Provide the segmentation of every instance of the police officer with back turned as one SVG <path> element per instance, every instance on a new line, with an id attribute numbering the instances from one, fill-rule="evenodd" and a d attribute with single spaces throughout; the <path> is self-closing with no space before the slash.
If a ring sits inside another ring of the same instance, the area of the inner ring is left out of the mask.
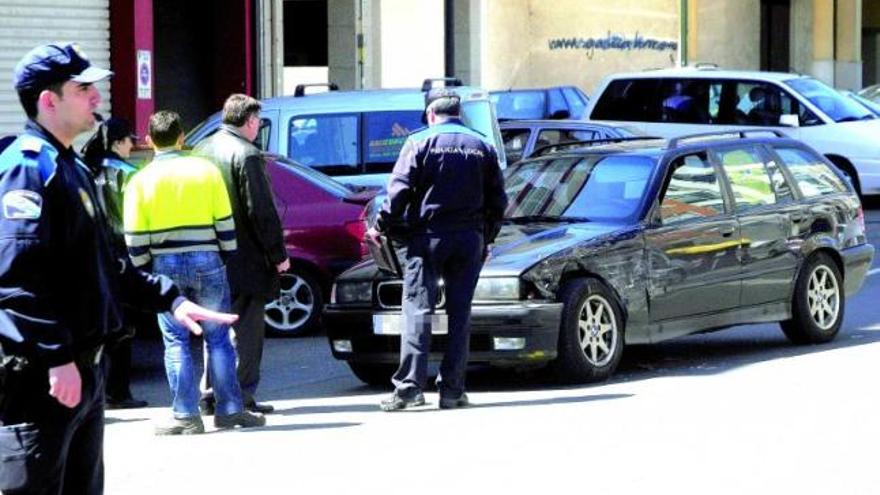
<path id="1" fill-rule="evenodd" d="M 401 339 L 400 366 L 392 378 L 395 390 L 392 396 L 382 401 L 381 409 L 391 411 L 424 404 L 423 390 L 427 380 L 427 365 L 433 328 L 448 325 L 448 347 L 444 355 L 437 381 L 440 397 L 439 408 L 446 409 L 468 406 L 465 390 L 465 375 L 469 349 L 471 302 L 487 249 L 497 234 L 507 201 L 496 151 L 480 134 L 464 126 L 460 118 L 461 99 L 453 92 L 442 88 L 430 90 L 426 98 L 426 116 L 429 127 L 410 136 L 403 146 L 388 183 L 388 195 L 375 228 L 367 232 L 367 242 L 375 242 L 380 232 L 396 238 L 405 232 L 407 252 L 404 273 L 403 327 Z M 440 279 L 445 283 L 446 315 L 434 315 Z"/>
<path id="2" fill-rule="evenodd" d="M 152 312 L 173 311 L 175 318 L 197 334 L 202 332 L 197 320 L 211 320 L 231 324 L 237 317 L 207 310 L 185 299 L 168 278 L 149 275 L 134 268 L 127 256 L 116 258 L 95 187 L 87 168 L 71 147 L 75 136 L 94 127 L 94 114 L 102 98 L 93 84 L 111 77 L 111 72 L 93 66 L 75 44 L 49 44 L 32 49 L 15 67 L 14 83 L 28 120 L 23 133 L 0 154 L 0 341 L 6 365 L 0 410 L 0 491 L 5 494 L 103 494 L 104 372 L 102 357 L 104 343 L 121 325 L 121 302 Z"/>

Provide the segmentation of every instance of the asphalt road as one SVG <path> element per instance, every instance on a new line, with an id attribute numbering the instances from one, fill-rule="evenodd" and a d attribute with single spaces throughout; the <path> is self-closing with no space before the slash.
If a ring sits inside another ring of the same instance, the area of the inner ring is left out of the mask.
<path id="1" fill-rule="evenodd" d="M 627 347 L 619 371 L 610 382 L 591 386 L 559 387 L 545 381 L 539 373 L 516 373 L 476 367 L 468 376 L 472 408 L 439 412 L 436 392 L 427 394 L 428 406 L 394 414 L 379 412 L 377 403 L 388 391 L 362 386 L 343 363 L 333 360 L 324 337 L 267 340 L 260 397 L 277 407 L 265 428 L 250 431 L 212 432 L 195 437 L 159 438 L 152 436 L 153 421 L 168 416 L 170 399 L 162 367 L 160 340 L 138 340 L 133 390 L 152 404 L 146 409 L 107 412 L 106 453 L 107 494 L 158 493 L 442 493 L 541 493 L 561 489 L 587 493 L 817 493 L 852 494 L 876 493 L 880 478 L 875 459 L 880 432 L 878 388 L 880 339 L 880 262 L 876 261 L 861 292 L 847 301 L 844 328 L 834 343 L 802 347 L 790 345 L 776 325 L 753 325 L 646 346 Z M 880 246 L 880 200 L 867 203 L 866 217 L 871 243 Z"/>

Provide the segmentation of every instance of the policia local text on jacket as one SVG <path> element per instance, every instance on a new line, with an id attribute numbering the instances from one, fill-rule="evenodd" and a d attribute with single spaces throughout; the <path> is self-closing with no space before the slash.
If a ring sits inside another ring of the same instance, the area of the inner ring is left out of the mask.
<path id="1" fill-rule="evenodd" d="M 136 269 L 127 258 L 115 256 L 93 183 L 86 168 L 70 147 L 64 146 L 47 131 L 31 120 L 24 133 L 0 155 L 0 316 L 0 341 L 5 352 L 28 360 L 25 368 L 8 374 L 0 417 L 0 449 L 3 453 L 0 469 L 0 487 L 58 487 L 64 478 L 83 493 L 100 493 L 103 482 L 101 452 L 103 441 L 103 367 L 100 359 L 103 342 L 121 326 L 121 302 L 157 312 L 170 310 L 180 293 L 168 278 L 149 275 Z M 74 408 L 65 407 L 49 394 L 48 369 L 75 361 L 82 379 L 82 399 Z M 75 442 L 69 439 L 76 430 Z"/>

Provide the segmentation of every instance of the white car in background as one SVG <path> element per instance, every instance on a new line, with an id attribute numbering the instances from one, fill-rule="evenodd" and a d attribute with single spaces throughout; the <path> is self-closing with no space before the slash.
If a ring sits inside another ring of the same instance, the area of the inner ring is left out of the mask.
<path id="1" fill-rule="evenodd" d="M 789 73 L 720 70 L 715 67 L 669 69 L 611 75 L 601 82 L 585 114 L 589 120 L 637 127 L 646 134 L 668 137 L 752 126 L 777 129 L 810 145 L 839 167 L 861 195 L 880 195 L 880 118 L 865 107 L 812 77 Z"/>

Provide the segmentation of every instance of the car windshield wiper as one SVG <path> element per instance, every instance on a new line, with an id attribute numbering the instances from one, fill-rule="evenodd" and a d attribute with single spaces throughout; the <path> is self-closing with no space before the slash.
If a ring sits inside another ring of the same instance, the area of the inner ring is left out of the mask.
<path id="1" fill-rule="evenodd" d="M 513 223 L 551 222 L 558 223 L 572 223 L 589 221 L 587 218 L 581 217 L 554 216 L 550 215 L 527 215 L 525 216 L 518 216 L 505 218 L 505 221 Z"/>

